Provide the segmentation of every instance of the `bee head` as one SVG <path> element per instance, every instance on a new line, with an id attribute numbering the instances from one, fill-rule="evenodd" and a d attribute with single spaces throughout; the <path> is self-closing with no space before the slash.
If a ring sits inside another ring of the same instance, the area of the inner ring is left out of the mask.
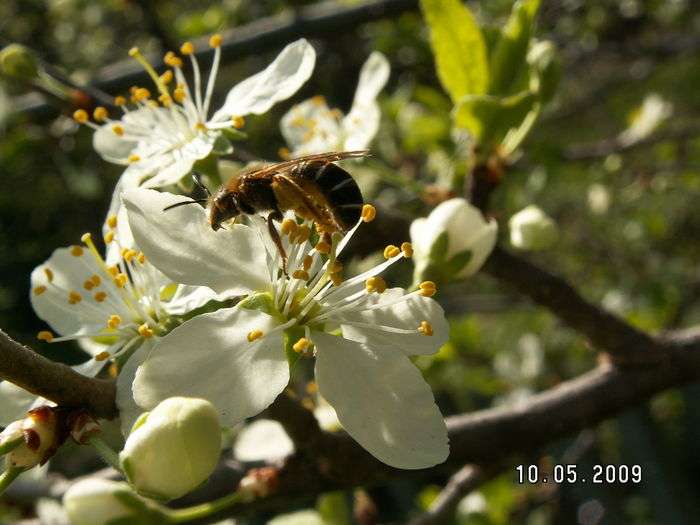
<path id="1" fill-rule="evenodd" d="M 209 208 L 209 221 L 213 230 L 216 231 L 222 227 L 221 224 L 230 219 L 238 216 L 241 212 L 236 198 L 234 193 L 223 187 L 210 199 Z"/>

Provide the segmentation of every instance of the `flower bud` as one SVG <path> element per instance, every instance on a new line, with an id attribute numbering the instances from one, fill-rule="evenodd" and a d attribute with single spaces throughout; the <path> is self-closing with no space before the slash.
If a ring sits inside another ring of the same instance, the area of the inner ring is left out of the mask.
<path id="1" fill-rule="evenodd" d="M 497 224 L 495 220 L 486 221 L 480 211 L 462 198 L 454 198 L 439 204 L 427 218 L 414 219 L 410 229 L 411 240 L 414 250 L 415 271 L 414 278 L 416 282 L 428 279 L 441 282 L 468 277 L 479 270 L 494 247 L 497 234 Z"/>
<path id="2" fill-rule="evenodd" d="M 36 58 L 31 50 L 19 44 L 11 44 L 0 50 L 0 70 L 6 76 L 26 81 L 35 79 L 38 74 L 38 70 Z"/>
<path id="3" fill-rule="evenodd" d="M 221 446 L 221 435 L 217 411 L 211 403 L 202 399 L 175 397 L 164 400 L 150 412 L 143 414 L 137 421 L 120 455 L 122 466 L 130 483 L 140 494 L 157 499 L 173 499 L 187 494 L 206 480 L 217 464 Z"/>
<path id="4" fill-rule="evenodd" d="M 552 245 L 558 238 L 558 229 L 556 223 L 539 208 L 533 205 L 530 205 L 514 215 L 509 219 L 510 237 L 510 242 L 516 248 L 524 250 L 540 250 L 545 249 Z"/>
<path id="5" fill-rule="evenodd" d="M 56 413 L 50 406 L 42 406 L 28 412 L 26 418 L 11 423 L 0 435 L 0 445 L 22 437 L 23 442 L 8 453 L 5 457 L 7 468 L 22 468 L 27 469 L 46 462 L 54 453 L 60 443 Z"/>
<path id="6" fill-rule="evenodd" d="M 139 497 L 131 491 L 130 487 L 126 483 L 97 478 L 89 478 L 80 481 L 71 486 L 64 495 L 62 503 L 72 525 L 106 525 L 114 520 L 122 520 L 126 523 L 126 519 L 135 517 L 136 512 L 134 506 L 126 504 L 130 497 L 134 502 L 139 502 Z"/>

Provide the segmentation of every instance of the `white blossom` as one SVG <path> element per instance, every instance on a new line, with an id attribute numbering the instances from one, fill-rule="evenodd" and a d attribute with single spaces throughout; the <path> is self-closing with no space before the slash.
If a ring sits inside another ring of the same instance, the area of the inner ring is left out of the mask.
<path id="1" fill-rule="evenodd" d="M 478 209 L 462 198 L 454 198 L 441 203 L 425 218 L 419 218 L 413 221 L 410 228 L 411 239 L 415 252 L 415 278 L 420 281 L 426 273 L 440 276 L 445 280 L 464 278 L 472 275 L 480 269 L 491 252 L 495 244 L 497 235 L 497 224 L 495 220 L 486 220 Z"/>
<path id="2" fill-rule="evenodd" d="M 558 239 L 558 229 L 554 220 L 538 207 L 534 205 L 530 205 L 513 215 L 509 220 L 510 238 L 511 245 L 522 250 L 542 250 L 551 246 Z"/>
<path id="3" fill-rule="evenodd" d="M 135 186 L 160 187 L 176 183 L 191 171 L 196 162 L 210 155 L 215 149 L 228 152 L 230 145 L 222 133 L 228 129 L 235 130 L 243 126 L 245 115 L 265 113 L 276 103 L 292 96 L 310 76 L 315 64 L 315 50 L 304 38 L 288 45 L 266 69 L 240 82 L 229 91 L 222 107 L 210 115 L 210 107 L 221 57 L 221 37 L 215 34 L 209 41 L 214 50 L 213 63 L 205 86 L 192 43 L 184 43 L 180 53 L 189 57 L 194 73 L 193 84 L 188 83 L 182 71 L 183 59 L 170 51 L 163 60 L 170 68 L 159 76 L 136 47 L 129 53 L 140 62 L 151 76 L 157 91 L 157 100 L 151 99 L 151 92 L 146 88 L 134 86 L 129 100 L 118 96 L 114 102 L 124 111 L 120 119 L 111 119 L 105 108 L 95 109 L 93 124 L 84 110 L 79 110 L 73 115 L 77 121 L 92 126 L 95 130 L 93 143 L 96 150 L 107 161 L 128 166 L 119 182 L 121 189 Z M 113 203 L 113 211 L 118 203 Z"/>
<path id="4" fill-rule="evenodd" d="M 238 460 L 246 462 L 265 461 L 270 462 L 284 458 L 292 454 L 295 449 L 293 443 L 279 422 L 267 419 L 259 419 L 245 426 L 237 436 L 233 448 L 234 457 Z"/>
<path id="5" fill-rule="evenodd" d="M 376 99 L 389 78 L 390 66 L 385 56 L 378 52 L 373 52 L 364 64 L 360 73 L 358 85 L 350 112 L 345 116 L 337 109 L 330 109 L 322 96 L 314 97 L 294 106 L 282 119 L 280 125 L 281 131 L 289 146 L 291 157 L 330 151 L 347 151 L 365 149 L 370 143 L 378 131 L 381 115 Z"/>
<path id="6" fill-rule="evenodd" d="M 435 284 L 427 281 L 410 294 L 400 288 L 389 289 L 379 273 L 412 254 L 410 243 L 385 248 L 386 261 L 356 276 L 342 280 L 342 267 L 337 257 L 363 221 L 373 219 L 374 208 L 366 206 L 356 226 L 346 234 L 316 237 L 310 224 L 287 219 L 281 225 L 283 242 L 288 258 L 288 275 L 281 271 L 281 257 L 269 238 L 265 222 L 253 216 L 251 228 L 238 223 L 216 233 L 209 228 L 204 210 L 197 206 L 181 206 L 164 216 L 161 209 L 182 199 L 174 195 L 136 188 L 123 196 L 132 230 L 139 245 L 164 274 L 182 283 L 205 285 L 220 293 L 229 290 L 233 283 L 250 287 L 249 296 L 233 308 L 226 308 L 190 319 L 161 340 L 137 371 L 133 386 L 136 403 L 147 409 L 173 394 L 210 399 L 219 410 L 223 425 L 233 425 L 264 410 L 285 388 L 290 378 L 288 356 L 315 356 L 315 374 L 319 393 L 333 406 L 344 429 L 367 450 L 388 465 L 403 468 L 422 468 L 442 462 L 448 454 L 446 427 L 428 386 L 410 359 L 411 355 L 434 354 L 448 338 L 448 326 L 441 307 L 428 297 L 435 293 Z M 248 251 L 231 249 L 247 243 L 250 236 L 258 236 L 258 246 Z"/>

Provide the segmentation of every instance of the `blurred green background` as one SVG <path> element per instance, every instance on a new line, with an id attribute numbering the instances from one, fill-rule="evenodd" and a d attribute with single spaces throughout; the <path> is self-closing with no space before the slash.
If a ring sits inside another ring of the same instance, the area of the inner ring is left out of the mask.
<path id="1" fill-rule="evenodd" d="M 543 266 L 568 278 L 584 295 L 650 332 L 692 325 L 700 320 L 700 124 L 700 8 L 690 0 L 544 0 L 539 16 L 537 36 L 556 42 L 564 70 L 560 87 L 494 197 L 492 209 L 499 222 L 501 244 L 508 246 L 507 218 L 528 204 L 537 204 L 557 221 L 562 235 L 553 247 L 531 257 Z M 450 103 L 436 79 L 427 30 L 416 8 L 390 19 L 361 24 L 312 41 L 319 55 L 314 75 L 294 98 L 276 106 L 267 115 L 248 119 L 249 139 L 240 146 L 255 158 L 275 159 L 284 142 L 278 128 L 279 118 L 297 101 L 322 93 L 332 106 L 348 111 L 361 66 L 372 49 L 385 52 L 392 66 L 391 80 L 379 100 L 384 114 L 371 161 L 356 173 L 367 199 L 411 217 L 423 215 L 451 193 L 450 182 L 464 170 L 462 142 L 451 133 Z M 642 464 L 645 476 L 642 485 L 518 485 L 512 470 L 488 483 L 460 507 L 458 523 L 491 524 L 520 523 L 692 523 L 700 511 L 700 386 L 692 386 L 663 393 L 644 405 L 578 436 L 532 453 L 529 463 L 578 463 L 581 471 L 597 463 Z M 98 234 L 120 167 L 104 162 L 91 147 L 92 130 L 78 127 L 69 117 L 75 107 L 57 100 L 42 114 L 12 111 L 28 102 L 26 84 L 3 77 L 0 92 L 0 327 L 52 358 L 78 363 L 82 355 L 68 345 L 42 345 L 33 338 L 45 325 L 34 315 L 29 302 L 29 273 L 56 248 L 77 242 L 85 230 Z M 438 295 L 453 321 L 451 342 L 435 357 L 418 360 L 446 415 L 517 401 L 592 368 L 596 357 L 582 338 L 559 323 L 557 319 L 483 275 L 453 285 Z M 18 41 L 32 48 L 47 62 L 62 69 L 78 83 L 90 82 L 105 66 L 124 59 L 132 45 L 157 54 L 182 41 L 308 6 L 315 2 L 222 0 L 217 2 L 98 0 L 4 0 L 0 5 L 0 45 Z M 368 490 L 380 522 L 404 522 L 429 503 L 444 479 L 392 484 Z M 630 148 L 616 148 L 614 140 L 640 117 L 643 101 L 653 94 L 664 103 L 668 115 L 645 140 Z M 230 85 L 261 68 L 273 57 L 276 50 L 228 62 L 219 77 L 216 94 L 221 100 Z M 481 22 L 497 26 L 511 10 L 510 0 L 468 3 Z M 409 270 L 393 275 L 396 282 L 410 282 Z M 30 507 L 14 508 L 12 513 L 31 513 Z"/>

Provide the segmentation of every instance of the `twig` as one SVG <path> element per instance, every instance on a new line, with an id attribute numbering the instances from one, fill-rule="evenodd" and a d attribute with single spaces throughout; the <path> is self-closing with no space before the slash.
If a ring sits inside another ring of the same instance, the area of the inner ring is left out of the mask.
<path id="1" fill-rule="evenodd" d="M 335 37 L 340 32 L 344 32 L 367 22 L 389 17 L 394 17 L 403 12 L 418 9 L 418 0 L 373 0 L 357 5 L 346 6 L 339 2 L 325 2 L 292 12 L 288 11 L 276 16 L 265 18 L 223 33 L 222 60 L 224 64 L 252 55 L 257 55 L 276 48 L 300 37 Z M 124 60 L 103 68 L 97 75 L 92 85 L 112 94 L 116 94 L 126 91 L 131 85 L 142 85 L 149 81 L 147 74 L 132 60 Z M 17 111 L 22 111 L 37 119 L 52 117 L 55 111 L 38 96 L 31 94 L 16 99 Z M 207 44 L 207 38 L 194 41 L 197 48 L 203 50 L 197 53 L 198 60 L 205 68 L 211 61 L 211 53 Z M 157 67 L 162 66 L 162 58 L 157 56 L 148 56 L 149 60 Z"/>
<path id="2" fill-rule="evenodd" d="M 61 406 L 85 408 L 97 417 L 112 418 L 118 414 L 115 402 L 116 390 L 114 381 L 91 378 L 82 375 L 65 365 L 49 360 L 10 338 L 4 331 L 0 330 L 0 378 L 11 382 L 32 393 L 52 401 Z"/>

